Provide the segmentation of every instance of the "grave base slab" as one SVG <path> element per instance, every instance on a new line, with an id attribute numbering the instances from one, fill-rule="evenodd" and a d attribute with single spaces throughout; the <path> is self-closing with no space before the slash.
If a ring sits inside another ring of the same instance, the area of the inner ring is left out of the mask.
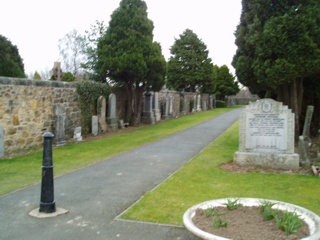
<path id="1" fill-rule="evenodd" d="M 241 166 L 256 166 L 275 169 L 290 170 L 295 170 L 299 168 L 299 155 L 294 153 L 295 154 L 279 154 L 263 153 L 241 152 L 236 152 L 234 155 L 234 162 L 240 165 Z"/>

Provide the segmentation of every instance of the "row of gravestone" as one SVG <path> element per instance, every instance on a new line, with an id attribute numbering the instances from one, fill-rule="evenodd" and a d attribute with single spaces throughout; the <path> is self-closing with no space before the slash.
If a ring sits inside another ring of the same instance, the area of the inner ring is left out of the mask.
<path id="1" fill-rule="evenodd" d="M 125 128 L 126 123 L 122 120 L 117 117 L 116 112 L 116 95 L 112 93 L 109 95 L 108 108 L 108 116 L 106 119 L 106 99 L 101 96 L 98 100 L 98 105 L 101 109 L 100 114 L 96 116 L 92 116 L 92 135 L 97 136 L 101 132 L 107 132 L 107 126 L 113 131 L 119 128 Z M 172 114 L 173 108 L 173 97 L 166 97 L 165 102 L 163 115 L 161 116 L 159 105 L 159 99 L 158 92 L 146 92 L 144 95 L 144 106 L 142 114 L 141 122 L 147 124 L 153 124 L 161 120 L 161 118 L 166 119 L 170 118 Z M 201 95 L 194 95 L 194 101 L 196 105 L 192 111 L 201 111 Z M 75 129 L 74 138 L 77 140 L 82 140 L 81 133 L 81 128 L 79 127 Z M 209 108 L 214 108 L 214 99 L 210 96 Z M 208 102 L 204 101 L 202 106 L 203 110 L 207 110 L 207 103 Z M 185 115 L 186 110 L 182 109 L 182 115 Z M 183 108 L 185 104 L 182 104 Z"/>

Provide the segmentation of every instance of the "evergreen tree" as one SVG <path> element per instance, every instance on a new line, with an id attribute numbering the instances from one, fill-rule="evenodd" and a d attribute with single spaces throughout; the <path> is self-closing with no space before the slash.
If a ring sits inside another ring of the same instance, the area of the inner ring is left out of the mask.
<path id="1" fill-rule="evenodd" d="M 215 93 L 218 100 L 222 100 L 225 101 L 225 96 L 234 95 L 239 92 L 239 87 L 237 81 L 235 81 L 235 77 L 230 73 L 229 68 L 225 65 L 224 65 L 219 68 L 219 67 L 215 65 L 214 67 L 214 71 L 216 71 L 215 78 L 216 88 Z"/>
<path id="2" fill-rule="evenodd" d="M 106 34 L 100 38 L 98 45 L 98 62 L 97 66 L 99 71 L 100 81 L 104 82 L 107 81 L 111 84 L 116 86 L 123 87 L 126 91 L 128 99 L 127 106 L 127 121 L 134 125 L 139 125 L 142 107 L 143 92 L 148 91 L 159 91 L 164 84 L 166 68 L 166 62 L 161 52 L 161 48 L 159 43 L 153 41 L 153 31 L 154 27 L 152 21 L 148 19 L 147 10 L 147 6 L 145 2 L 141 0 L 122 0 L 119 7 L 113 12 Z"/>
<path id="3" fill-rule="evenodd" d="M 42 78 L 40 74 L 36 71 L 35 72 L 33 78 L 35 80 L 42 80 Z"/>
<path id="4" fill-rule="evenodd" d="M 13 45 L 10 40 L 9 40 L 5 37 L 1 35 L 0 36 L 0 76 L 15 77 L 19 77 L 23 78 L 26 77 L 26 76 L 24 72 L 24 66 L 23 61 L 19 54 L 19 52 L 17 46 Z"/>
<path id="5" fill-rule="evenodd" d="M 203 87 L 212 90 L 211 88 L 214 88 L 213 79 L 213 72 L 211 60 L 208 56 L 209 52 L 206 46 L 191 29 L 186 29 L 179 39 L 176 39 L 174 44 L 171 48 L 171 56 L 168 63 L 167 82 L 168 87 L 175 90 L 182 91 L 182 90 L 186 91 L 195 92 L 196 86 L 199 88 Z"/>
<path id="6" fill-rule="evenodd" d="M 299 117 L 301 113 L 301 107 L 303 104 L 303 91 L 304 81 L 310 76 L 320 72 L 320 2 L 317 0 L 281 0 L 277 1 L 251 0 L 242 0 L 242 4 L 243 8 L 239 24 L 236 31 L 236 42 L 238 49 L 233 61 L 238 79 L 241 83 L 259 92 L 260 95 L 270 92 L 276 95 L 278 101 L 282 101 L 292 109 L 295 114 L 295 121 L 296 137 L 300 135 L 299 126 Z"/>
<path id="7" fill-rule="evenodd" d="M 61 80 L 67 82 L 73 82 L 77 79 L 76 78 L 71 72 L 68 72 L 64 73 Z"/>

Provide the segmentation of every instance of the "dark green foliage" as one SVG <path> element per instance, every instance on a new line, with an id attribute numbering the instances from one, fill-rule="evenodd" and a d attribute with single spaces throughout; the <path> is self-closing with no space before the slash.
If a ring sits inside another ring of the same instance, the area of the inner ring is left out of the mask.
<path id="1" fill-rule="evenodd" d="M 225 96 L 234 95 L 239 92 L 239 87 L 237 81 L 235 81 L 235 77 L 230 73 L 229 68 L 225 65 L 219 67 L 215 65 L 214 68 L 216 88 L 215 92 L 217 99 L 221 100 L 225 100 Z"/>
<path id="2" fill-rule="evenodd" d="M 202 92 L 206 91 L 206 93 L 212 93 L 214 89 L 213 72 L 211 60 L 208 56 L 209 51 L 207 50 L 207 46 L 203 43 L 193 31 L 188 29 L 181 34 L 179 39 L 176 39 L 174 44 L 171 48 L 171 56 L 168 62 L 167 80 L 167 84 L 169 88 L 180 91 L 188 91 L 193 92 L 196 90 L 196 86 L 198 86 Z"/>
<path id="3" fill-rule="evenodd" d="M 27 76 L 25 75 L 24 70 L 24 66 L 23 61 L 19 54 L 19 52 L 17 46 L 13 45 L 10 40 L 9 40 L 5 37 L 1 35 L 0 36 L 0 76 L 13 77 L 19 77 L 23 78 Z"/>
<path id="4" fill-rule="evenodd" d="M 225 101 L 217 100 L 216 101 L 216 108 L 222 108 L 226 107 L 226 105 Z"/>
<path id="5" fill-rule="evenodd" d="M 67 82 L 72 82 L 76 80 L 76 78 L 71 72 L 68 72 L 64 73 L 64 74 L 61 80 Z"/>
<path id="6" fill-rule="evenodd" d="M 249 87 L 257 93 L 264 94 L 268 92 L 271 96 L 276 95 L 277 100 L 282 101 L 292 109 L 295 114 L 296 132 L 296 137 L 299 136 L 299 118 L 304 99 L 303 91 L 304 81 L 309 77 L 320 73 L 320 1 L 316 0 L 286 0 L 272 1 L 258 0 L 254 1 L 248 0 L 242 0 L 242 4 L 243 8 L 239 24 L 236 31 L 236 45 L 239 47 L 233 60 L 233 66 L 235 67 L 238 80 L 244 85 Z"/>
<path id="7" fill-rule="evenodd" d="M 82 117 L 81 122 L 83 134 L 87 134 L 91 132 L 91 118 L 92 116 L 97 114 L 97 101 L 100 96 L 105 96 L 103 97 L 107 98 L 110 92 L 110 88 L 107 84 L 95 82 L 93 81 L 82 81 L 78 83 L 77 84 L 77 92 L 79 96 L 79 101 Z"/>
<path id="8" fill-rule="evenodd" d="M 98 45 L 98 66 L 100 81 L 104 82 L 107 80 L 110 84 L 122 87 L 126 90 L 128 99 L 128 112 L 127 121 L 135 125 L 139 125 L 142 105 L 142 93 L 148 90 L 159 91 L 164 84 L 166 68 L 166 63 L 161 51 L 159 43 L 153 41 L 153 22 L 147 18 L 147 6 L 145 2 L 140 0 L 122 0 L 119 7 L 113 12 L 109 26 L 104 36 L 100 38 Z"/>

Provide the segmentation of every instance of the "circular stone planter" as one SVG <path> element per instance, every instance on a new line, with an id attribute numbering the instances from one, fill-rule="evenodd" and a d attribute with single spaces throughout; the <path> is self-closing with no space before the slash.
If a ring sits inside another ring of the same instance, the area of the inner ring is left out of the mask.
<path id="1" fill-rule="evenodd" d="M 305 221 L 309 228 L 310 235 L 302 240 L 320 240 L 320 217 L 316 214 L 306 209 L 299 206 L 283 202 L 273 200 L 254 198 L 239 198 L 238 202 L 248 207 L 253 206 L 259 206 L 264 201 L 275 203 L 274 208 L 281 210 L 285 210 L 291 212 L 295 212 Z M 228 200 L 235 200 L 235 198 L 225 198 L 223 199 L 218 199 L 205 202 L 195 205 L 190 208 L 184 213 L 183 218 L 183 222 L 186 228 L 195 235 L 203 239 L 212 240 L 230 240 L 227 238 L 221 237 L 205 232 L 200 229 L 193 223 L 192 219 L 195 215 L 195 211 L 198 209 L 204 209 L 216 207 L 220 206 L 225 207 L 223 204 L 228 202 Z"/>

